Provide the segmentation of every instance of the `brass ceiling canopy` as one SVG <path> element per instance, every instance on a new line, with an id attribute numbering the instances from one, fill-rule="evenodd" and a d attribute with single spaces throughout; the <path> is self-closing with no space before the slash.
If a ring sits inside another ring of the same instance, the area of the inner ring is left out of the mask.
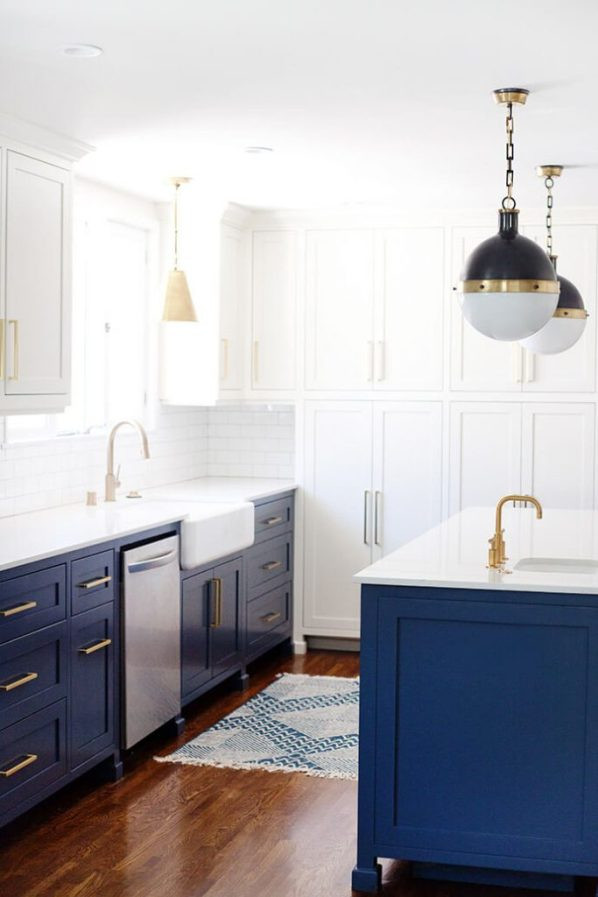
<path id="1" fill-rule="evenodd" d="M 494 99 L 497 104 L 508 104 L 517 103 L 523 105 L 525 104 L 530 91 L 524 88 L 512 88 L 507 88 L 495 89 L 493 92 Z"/>
<path id="2" fill-rule="evenodd" d="M 543 178 L 552 177 L 560 177 L 564 169 L 564 165 L 552 164 L 548 164 L 544 165 L 540 165 L 536 167 L 536 174 L 540 177 L 545 177 Z"/>

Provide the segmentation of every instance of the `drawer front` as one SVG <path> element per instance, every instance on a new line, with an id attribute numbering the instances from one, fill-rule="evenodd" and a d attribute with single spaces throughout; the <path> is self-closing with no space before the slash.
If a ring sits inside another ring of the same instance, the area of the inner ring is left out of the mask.
<path id="1" fill-rule="evenodd" d="M 287 583 L 249 602 L 247 610 L 247 648 L 249 653 L 261 648 L 264 640 L 268 641 L 275 631 L 288 631 L 291 615 L 291 582 Z"/>
<path id="2" fill-rule="evenodd" d="M 292 529 L 293 523 L 294 500 L 292 496 L 265 503 L 255 508 L 255 532 L 256 540 L 261 541 Z"/>
<path id="3" fill-rule="evenodd" d="M 5 645 L 0 654 L 0 727 L 4 728 L 22 718 L 55 702 L 66 695 L 67 643 L 67 623 L 62 622 L 32 634 L 19 638 Z"/>
<path id="4" fill-rule="evenodd" d="M 288 578 L 292 570 L 292 533 L 256 545 L 247 551 L 247 583 L 249 600 L 256 597 L 267 589 L 276 584 L 276 581 Z"/>
<path id="5" fill-rule="evenodd" d="M 0 583 L 0 644 L 64 619 L 66 615 L 66 565 L 62 564 L 46 569 L 5 580 Z"/>
<path id="6" fill-rule="evenodd" d="M 108 550 L 73 561 L 71 568 L 71 589 L 72 611 L 73 615 L 80 613 L 113 600 L 115 593 L 115 577 L 114 550 Z"/>
<path id="7" fill-rule="evenodd" d="M 113 604 L 89 610 L 71 622 L 71 769 L 75 768 L 110 746 L 115 742 L 115 672 L 114 611 Z"/>
<path id="8" fill-rule="evenodd" d="M 64 699 L 16 723 L 0 732 L 0 817 L 26 799 L 34 796 L 45 787 L 66 774 L 66 702 Z"/>

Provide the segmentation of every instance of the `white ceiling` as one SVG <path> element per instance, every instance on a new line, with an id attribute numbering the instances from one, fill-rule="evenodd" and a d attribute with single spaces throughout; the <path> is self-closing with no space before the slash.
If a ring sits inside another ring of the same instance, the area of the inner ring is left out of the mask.
<path id="1" fill-rule="evenodd" d="M 494 105 L 489 92 L 497 86 L 524 86 L 533 90 L 527 105 L 516 114 L 516 194 L 520 205 L 543 203 L 542 187 L 532 170 L 543 161 L 575 166 L 558 185 L 558 202 L 569 205 L 598 205 L 598 53 L 598 4 L 593 0 L 420 0 L 419 4 L 391 0 L 55 0 L 0 0 L 0 110 L 94 144 L 98 151 L 81 164 L 82 172 L 150 195 L 163 196 L 163 179 L 170 174 L 193 175 L 200 189 L 222 193 L 226 199 L 258 207 L 305 207 L 370 202 L 441 207 L 496 205 L 503 193 L 504 112 Z M 64 56 L 59 48 L 75 41 L 103 46 L 104 56 L 86 60 Z M 245 155 L 243 147 L 256 144 L 275 147 L 267 157 Z"/>

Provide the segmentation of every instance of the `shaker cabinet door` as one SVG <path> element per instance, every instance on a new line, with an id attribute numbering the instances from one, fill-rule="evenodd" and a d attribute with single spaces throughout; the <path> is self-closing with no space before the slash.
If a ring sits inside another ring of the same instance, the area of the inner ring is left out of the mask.
<path id="1" fill-rule="evenodd" d="M 296 234 L 287 231 L 257 232 L 253 235 L 253 266 L 251 389 L 273 391 L 294 389 L 296 384 Z"/>
<path id="2" fill-rule="evenodd" d="M 65 395 L 69 393 L 70 360 L 70 172 L 59 167 L 9 150 L 7 156 L 5 310 L 5 394 L 14 396 Z"/>
<path id="3" fill-rule="evenodd" d="M 181 690 L 183 703 L 197 689 L 206 683 L 211 677 L 209 644 L 210 620 L 210 596 L 211 570 L 185 579 L 182 584 L 182 623 L 181 646 L 181 671 L 182 677 Z"/>
<path id="4" fill-rule="evenodd" d="M 237 559 L 217 566 L 212 570 L 211 593 L 211 650 L 212 676 L 217 676 L 231 667 L 240 660 L 242 649 L 240 626 L 241 620 L 242 559 Z"/>
<path id="5" fill-rule="evenodd" d="M 375 349 L 373 328 L 374 270 L 373 233 L 368 230 L 329 230 L 307 232 L 305 385 L 307 389 L 344 391 L 372 389 L 374 384 L 374 355 Z"/>

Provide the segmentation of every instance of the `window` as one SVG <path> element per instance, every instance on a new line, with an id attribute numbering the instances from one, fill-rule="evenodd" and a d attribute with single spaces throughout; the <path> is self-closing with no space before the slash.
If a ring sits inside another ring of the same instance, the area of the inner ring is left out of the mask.
<path id="1" fill-rule="evenodd" d="M 73 268 L 72 357 L 72 403 L 63 414 L 11 416 L 6 418 L 6 439 L 10 442 L 44 438 L 59 435 L 95 432 L 124 417 L 135 417 L 148 424 L 148 373 L 149 317 L 156 258 L 157 224 L 150 222 L 107 218 L 93 207 L 89 210 L 81 207 L 74 223 Z"/>

